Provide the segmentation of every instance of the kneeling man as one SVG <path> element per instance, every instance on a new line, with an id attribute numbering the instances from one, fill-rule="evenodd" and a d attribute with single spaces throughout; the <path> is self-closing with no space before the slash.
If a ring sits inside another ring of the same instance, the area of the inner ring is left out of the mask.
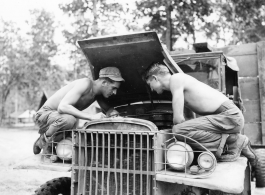
<path id="1" fill-rule="evenodd" d="M 118 68 L 114 67 L 107 67 L 100 70 L 99 74 L 99 78 L 96 80 L 92 80 L 88 78 L 79 79 L 72 82 L 58 90 L 55 94 L 51 96 L 39 110 L 36 114 L 35 118 L 35 122 L 39 127 L 39 131 L 40 137 L 36 140 L 34 144 L 33 149 L 34 154 L 39 154 L 43 149 L 43 154 L 53 154 L 53 149 L 50 143 L 52 139 L 56 139 L 57 143 L 61 139 L 59 135 L 52 137 L 57 131 L 61 131 L 70 130 L 76 127 L 77 123 L 77 119 L 93 120 L 103 118 L 106 116 L 102 113 L 96 115 L 92 115 L 81 111 L 88 107 L 96 100 L 97 100 L 104 113 L 111 115 L 113 108 L 112 108 L 104 102 L 102 97 L 108 98 L 111 96 L 116 94 L 119 87 L 122 81 L 124 81 Z M 49 155 L 44 155 L 48 158 L 49 158 Z"/>
<path id="2" fill-rule="evenodd" d="M 244 118 L 242 113 L 234 103 L 223 94 L 207 85 L 188 75 L 183 73 L 178 73 L 171 75 L 167 67 L 163 64 L 155 63 L 149 67 L 144 76 L 145 80 L 150 87 L 152 91 L 156 91 L 160 95 L 164 90 L 172 92 L 173 122 L 173 132 L 179 134 L 189 137 L 197 141 L 214 153 L 219 161 L 235 161 L 241 154 L 248 158 L 253 167 L 257 163 L 257 158 L 250 146 L 250 142 L 247 136 L 240 134 L 244 126 Z M 185 121 L 184 114 L 184 106 L 202 116 L 197 118 Z M 228 150 L 224 151 L 224 145 L 228 146 Z"/>

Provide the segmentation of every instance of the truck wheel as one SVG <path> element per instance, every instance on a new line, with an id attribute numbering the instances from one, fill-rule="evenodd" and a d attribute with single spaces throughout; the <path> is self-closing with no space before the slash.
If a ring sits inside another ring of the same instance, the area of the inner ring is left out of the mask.
<path id="1" fill-rule="evenodd" d="M 256 186 L 257 187 L 265 187 L 265 149 L 257 149 L 255 150 L 257 157 L 258 155 L 259 162 L 258 160 L 257 165 L 255 169 Z"/>
<path id="2" fill-rule="evenodd" d="M 35 195 L 70 195 L 71 191 L 71 178 L 69 177 L 63 177 L 59 178 L 56 178 L 49 181 L 42 185 L 35 191 Z"/>

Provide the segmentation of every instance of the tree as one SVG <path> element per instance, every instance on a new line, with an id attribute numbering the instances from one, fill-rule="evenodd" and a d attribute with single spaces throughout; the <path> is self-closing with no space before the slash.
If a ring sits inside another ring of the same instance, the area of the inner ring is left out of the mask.
<path id="1" fill-rule="evenodd" d="M 235 44 L 242 43 L 255 42 L 264 40 L 265 36 L 265 25 L 264 27 L 265 18 L 264 14 L 265 8 L 265 2 L 262 0 L 216 0 L 213 5 L 214 12 L 217 19 L 214 23 L 208 22 L 204 29 L 206 32 L 207 37 L 216 39 L 216 42 L 223 41 L 227 44 Z M 233 36 L 229 36 L 230 33 Z"/>
<path id="2" fill-rule="evenodd" d="M 65 71 L 60 66 L 56 64 L 52 64 L 51 60 L 57 53 L 57 46 L 54 40 L 54 34 L 55 28 L 54 19 L 52 14 L 42 9 L 43 10 L 31 10 L 32 19 L 29 23 L 31 27 L 29 34 L 28 32 L 30 43 L 29 49 L 26 54 L 27 62 L 27 74 L 25 80 L 21 81 L 20 86 L 20 91 L 25 95 L 30 102 L 35 101 L 34 107 L 40 102 L 37 102 L 38 98 L 43 91 L 41 91 L 45 88 L 56 90 L 61 87 L 65 78 Z"/>
<path id="3" fill-rule="evenodd" d="M 138 20 L 143 17 L 146 16 L 150 17 L 150 22 L 145 26 L 145 30 L 154 30 L 161 35 L 161 40 L 168 45 L 168 49 L 172 51 L 170 40 L 174 42 L 179 38 L 184 36 L 187 42 L 190 35 L 195 43 L 196 39 L 196 32 L 200 31 L 201 27 L 205 22 L 205 17 L 209 16 L 212 11 L 211 6 L 211 2 L 208 0 L 195 1 L 193 0 L 148 0 L 150 1 L 144 0 L 137 2 L 137 8 L 138 8 L 136 20 Z M 172 38 L 168 37 L 172 34 Z"/>
<path id="4" fill-rule="evenodd" d="M 126 31 L 132 31 L 138 29 L 137 22 L 133 22 L 133 17 L 127 17 L 133 13 L 133 12 L 128 5 L 123 5 L 119 3 L 115 2 L 110 2 L 106 0 L 95 0 L 91 1 L 87 0 L 72 0 L 70 3 L 62 4 L 60 6 L 64 13 L 68 15 L 73 22 L 72 23 L 73 30 L 65 30 L 63 35 L 67 38 L 67 43 L 71 45 L 70 57 L 74 62 L 74 78 L 77 78 L 87 76 L 91 77 L 90 73 L 87 67 L 87 61 L 76 44 L 76 41 L 104 35 L 120 33 L 121 28 Z"/>
<path id="5" fill-rule="evenodd" d="M 0 75 L 1 105 L 1 109 L 0 124 L 5 116 L 5 108 L 7 99 L 11 91 L 16 87 L 20 80 L 23 76 L 24 71 L 23 66 L 24 60 L 23 55 L 23 51 L 20 46 L 20 41 L 24 40 L 19 34 L 19 28 L 15 27 L 14 23 L 7 21 L 1 20 L 0 37 L 1 42 L 0 59 Z"/>
<path id="6" fill-rule="evenodd" d="M 30 26 L 30 31 L 28 32 L 29 40 L 29 45 L 28 50 L 25 55 L 27 59 L 27 73 L 24 78 L 27 78 L 20 82 L 19 89 L 21 94 L 26 97 L 29 103 L 31 102 L 32 108 L 36 109 L 39 105 L 39 101 L 44 89 L 48 89 L 54 91 L 59 89 L 64 83 L 66 76 L 66 71 L 60 66 L 52 62 L 53 57 L 57 56 L 57 45 L 54 40 L 54 35 L 56 27 L 53 14 L 42 9 L 40 10 L 36 9 L 31 11 L 31 19 L 28 23 Z"/>
<path id="7" fill-rule="evenodd" d="M 43 10 L 33 10 L 32 12 L 31 30 L 28 34 L 28 36 L 22 35 L 20 31 L 16 26 L 16 24 L 8 21 L 2 21 L 0 31 L 1 48 L 0 53 L 0 74 L 1 106 L 1 112 L 0 123 L 5 116 L 6 112 L 5 110 L 7 99 L 13 90 L 17 91 L 18 95 L 24 99 L 27 103 L 27 109 L 36 109 L 39 103 L 40 95 L 42 93 L 42 89 L 46 87 L 53 89 L 58 89 L 64 81 L 65 76 L 65 72 L 62 68 L 55 64 L 52 64 L 51 59 L 56 55 L 57 47 L 53 40 L 54 32 L 54 22 L 51 14 Z"/>

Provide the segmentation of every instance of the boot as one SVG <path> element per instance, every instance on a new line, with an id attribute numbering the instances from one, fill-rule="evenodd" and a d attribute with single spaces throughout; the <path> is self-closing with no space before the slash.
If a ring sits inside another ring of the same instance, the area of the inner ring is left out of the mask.
<path id="1" fill-rule="evenodd" d="M 35 155 L 40 153 L 42 149 L 46 144 L 47 142 L 46 138 L 44 134 L 42 134 L 34 143 L 33 148 L 33 152 Z"/>
<path id="2" fill-rule="evenodd" d="M 241 153 L 242 149 L 246 147 L 248 143 L 249 140 L 248 139 L 245 135 L 239 134 L 232 134 L 227 138 L 227 142 L 226 143 L 228 147 L 227 151 L 221 155 L 221 157 L 217 160 L 224 162 L 229 162 L 237 160 Z"/>
<path id="3" fill-rule="evenodd" d="M 246 147 L 244 147 L 241 154 L 247 158 L 248 158 L 249 162 L 250 162 L 251 166 L 256 167 L 257 161 L 258 163 L 258 158 L 254 151 L 251 147 L 251 144 L 249 140 L 248 141 Z"/>

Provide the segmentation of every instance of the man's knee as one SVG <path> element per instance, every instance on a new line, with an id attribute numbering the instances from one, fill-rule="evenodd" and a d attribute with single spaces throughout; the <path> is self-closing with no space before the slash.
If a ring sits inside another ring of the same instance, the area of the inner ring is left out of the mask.
<path id="1" fill-rule="evenodd" d="M 54 121 L 52 125 L 50 126 L 52 126 L 58 130 L 66 130 L 74 128 L 76 124 L 77 120 L 74 116 L 68 114 L 64 114 L 62 115 Z"/>
<path id="2" fill-rule="evenodd" d="M 185 131 L 185 127 L 184 129 L 182 124 L 176 124 L 178 125 L 174 125 L 172 131 L 174 133 L 180 133 L 180 134 L 187 131 L 186 129 Z"/>
<path id="3" fill-rule="evenodd" d="M 70 115 L 65 115 L 63 118 L 63 119 L 62 123 L 65 124 L 65 128 L 70 128 L 68 129 L 75 128 L 77 121 L 77 120 L 74 116 Z"/>

